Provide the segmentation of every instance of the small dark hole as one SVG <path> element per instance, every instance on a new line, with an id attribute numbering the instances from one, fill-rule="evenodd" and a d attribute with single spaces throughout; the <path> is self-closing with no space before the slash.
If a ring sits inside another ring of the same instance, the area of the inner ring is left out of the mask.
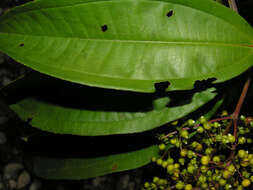
<path id="1" fill-rule="evenodd" d="M 211 87 L 213 82 L 217 80 L 215 77 L 210 77 L 212 78 L 209 78 L 205 80 L 206 79 L 202 80 L 199 80 L 195 81 L 194 86 L 195 89 L 202 89 L 200 90 L 205 89 Z"/>
<path id="2" fill-rule="evenodd" d="M 170 10 L 166 15 L 167 17 L 171 17 L 173 14 L 173 10 Z"/>
<path id="3" fill-rule="evenodd" d="M 102 32 L 106 32 L 108 29 L 107 25 L 103 25 L 101 28 Z"/>
<path id="4" fill-rule="evenodd" d="M 171 82 L 166 81 L 165 82 L 161 82 L 157 83 L 154 84 L 156 91 L 156 93 L 159 93 L 157 94 L 162 93 L 169 87 L 170 83 Z"/>
<path id="5" fill-rule="evenodd" d="M 29 124 L 32 120 L 32 118 L 27 118 L 26 124 L 27 122 Z"/>
<path id="6" fill-rule="evenodd" d="M 22 43 L 18 46 L 23 47 L 24 45 L 24 43 Z"/>

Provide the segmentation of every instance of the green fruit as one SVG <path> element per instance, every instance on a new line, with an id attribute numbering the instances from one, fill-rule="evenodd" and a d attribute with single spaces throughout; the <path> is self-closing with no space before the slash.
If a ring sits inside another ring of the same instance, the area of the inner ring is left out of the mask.
<path id="1" fill-rule="evenodd" d="M 153 183 L 158 183 L 159 179 L 156 175 L 153 179 Z"/>
<path id="2" fill-rule="evenodd" d="M 198 127 L 197 130 L 198 133 L 203 133 L 204 131 L 203 127 Z"/>
<path id="3" fill-rule="evenodd" d="M 220 157 L 218 156 L 214 156 L 213 158 L 213 162 L 218 163 L 220 162 Z"/>
<path id="4" fill-rule="evenodd" d="M 227 171 L 229 170 L 224 170 L 223 173 L 223 178 L 227 179 L 231 176 L 231 172 Z"/>
<path id="5" fill-rule="evenodd" d="M 187 121 L 187 124 L 190 126 L 194 126 L 195 122 L 194 120 L 190 119 Z"/>
<path id="6" fill-rule="evenodd" d="M 201 159 L 201 164 L 204 165 L 208 165 L 209 161 L 210 161 L 210 157 L 208 156 L 202 156 Z"/>
<path id="7" fill-rule="evenodd" d="M 168 161 L 163 161 L 162 166 L 164 168 L 166 168 L 168 165 Z"/>
<path id="8" fill-rule="evenodd" d="M 196 147 L 195 146 L 195 151 L 199 152 L 202 151 L 203 147 L 202 145 L 198 143 Z"/>
<path id="9" fill-rule="evenodd" d="M 171 139 L 170 138 L 170 142 L 173 146 L 174 145 L 176 144 L 178 140 L 175 138 Z"/>
<path id="10" fill-rule="evenodd" d="M 174 170 L 174 165 L 173 164 L 169 164 L 167 167 L 167 171 L 168 173 L 172 173 Z"/>
<path id="11" fill-rule="evenodd" d="M 225 186 L 225 190 L 227 190 L 232 189 L 232 185 L 230 184 L 226 184 Z"/>
<path id="12" fill-rule="evenodd" d="M 189 134 L 187 130 L 181 130 L 181 133 L 180 134 L 182 138 L 188 139 L 189 138 Z"/>
<path id="13" fill-rule="evenodd" d="M 174 159 L 170 157 L 170 158 L 167 159 L 168 164 L 173 164 L 174 163 Z"/>
<path id="14" fill-rule="evenodd" d="M 227 170 L 232 173 L 236 172 L 235 171 L 235 166 L 232 164 L 228 166 Z"/>
<path id="15" fill-rule="evenodd" d="M 228 140 L 230 143 L 234 143 L 236 140 L 235 136 L 234 136 L 230 134 L 228 134 Z"/>
<path id="16" fill-rule="evenodd" d="M 185 190 L 192 190 L 192 185 L 191 184 L 187 184 L 184 189 Z"/>
<path id="17" fill-rule="evenodd" d="M 242 186 L 244 187 L 248 187 L 251 183 L 252 182 L 248 179 L 244 179 L 242 182 Z"/>
<path id="18" fill-rule="evenodd" d="M 204 129 L 209 130 L 211 129 L 211 124 L 207 122 L 203 124 Z"/>
<path id="19" fill-rule="evenodd" d="M 222 178 L 219 180 L 219 184 L 222 186 L 226 185 L 226 180 Z"/>
<path id="20" fill-rule="evenodd" d="M 195 170 L 195 167 L 193 165 L 189 164 L 187 168 L 187 171 L 191 174 L 193 174 Z"/>
<path id="21" fill-rule="evenodd" d="M 185 159 L 183 158 L 181 158 L 178 160 L 181 165 L 184 165 L 185 161 Z"/>
<path id="22" fill-rule="evenodd" d="M 188 150 L 187 153 L 187 157 L 191 159 L 194 155 L 195 157 L 195 153 L 191 150 Z"/>
<path id="23" fill-rule="evenodd" d="M 238 152 L 238 154 L 239 158 L 243 158 L 246 157 L 247 154 L 245 150 L 240 149 Z"/>
<path id="24" fill-rule="evenodd" d="M 198 181 L 201 183 L 205 183 L 207 179 L 206 180 L 206 176 L 202 175 L 200 175 Z"/>
<path id="25" fill-rule="evenodd" d="M 162 165 L 163 160 L 160 158 L 156 161 L 157 165 Z"/>
<path id="26" fill-rule="evenodd" d="M 145 189 L 146 188 L 150 187 L 150 183 L 149 182 L 145 182 L 144 185 Z"/>
<path id="27" fill-rule="evenodd" d="M 180 152 L 180 154 L 182 157 L 186 157 L 188 151 L 186 149 L 182 149 Z"/>
<path id="28" fill-rule="evenodd" d="M 213 149 L 212 148 L 208 148 L 205 150 L 205 154 L 210 155 L 212 153 Z"/>
<path id="29" fill-rule="evenodd" d="M 238 144 L 244 144 L 246 142 L 246 138 L 244 137 L 239 137 L 238 140 Z"/>
<path id="30" fill-rule="evenodd" d="M 165 149 L 166 147 L 166 145 L 165 144 L 161 144 L 160 143 L 159 148 L 161 151 Z"/>
<path id="31" fill-rule="evenodd" d="M 176 189 L 180 189 L 179 190 L 183 189 L 185 185 L 184 186 L 184 182 L 180 181 L 179 180 L 176 184 Z"/>

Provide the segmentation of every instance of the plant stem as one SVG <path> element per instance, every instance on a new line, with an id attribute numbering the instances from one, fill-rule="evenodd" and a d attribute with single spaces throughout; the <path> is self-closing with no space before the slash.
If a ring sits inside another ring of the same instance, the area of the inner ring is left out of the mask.
<path id="1" fill-rule="evenodd" d="M 238 13 L 238 10 L 235 0 L 228 0 L 229 6 L 231 9 Z"/>
<path id="2" fill-rule="evenodd" d="M 251 80 L 251 77 L 249 77 L 245 83 L 243 89 L 242 93 L 241 94 L 240 98 L 238 102 L 235 110 L 233 114 L 232 115 L 234 119 L 238 119 L 238 118 L 240 111 L 242 105 L 246 96 Z"/>

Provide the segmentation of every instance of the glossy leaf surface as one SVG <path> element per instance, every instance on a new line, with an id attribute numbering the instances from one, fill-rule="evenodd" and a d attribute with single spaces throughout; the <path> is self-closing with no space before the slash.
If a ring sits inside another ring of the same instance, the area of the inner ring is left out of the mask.
<path id="1" fill-rule="evenodd" d="M 122 171 L 133 169 L 143 166 L 147 164 L 151 161 L 151 156 L 159 156 L 159 151 L 157 146 L 153 146 L 135 151 L 126 153 L 111 155 L 105 157 L 101 157 L 84 159 L 59 159 L 45 158 L 37 157 L 33 159 L 34 171 L 37 176 L 49 179 L 83 179 L 90 178 L 107 174 Z"/>
<path id="2" fill-rule="evenodd" d="M 19 116 L 21 119 L 26 121 L 32 119 L 30 123 L 33 126 L 45 131 L 63 134 L 70 134 L 90 136 L 120 134 L 142 132 L 158 127 L 169 122 L 180 118 L 194 111 L 215 97 L 215 93 L 211 92 L 215 89 L 207 89 L 209 90 L 194 94 L 191 102 L 182 106 L 170 107 L 164 107 L 160 109 L 156 109 L 146 112 L 118 112 L 102 111 L 84 110 L 65 107 L 51 103 L 30 98 L 24 99 L 17 103 L 10 106 Z"/>
<path id="3" fill-rule="evenodd" d="M 16 60 L 40 72 L 63 79 L 92 86 L 146 92 L 155 92 L 155 83 L 168 81 L 170 85 L 167 90 L 186 89 L 191 89 L 195 81 L 211 78 L 218 79 L 214 82 L 221 82 L 238 75 L 253 65 L 253 30 L 245 20 L 231 10 L 213 1 L 193 0 L 99 0 L 74 0 L 70 1 L 64 0 L 39 0 L 14 9 L 0 18 L 0 49 Z"/>

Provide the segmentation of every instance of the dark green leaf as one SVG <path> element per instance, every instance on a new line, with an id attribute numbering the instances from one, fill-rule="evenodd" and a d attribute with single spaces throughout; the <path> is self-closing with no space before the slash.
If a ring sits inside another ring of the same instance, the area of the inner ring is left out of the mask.
<path id="1" fill-rule="evenodd" d="M 73 108 L 64 107 L 59 105 L 55 105 L 51 103 L 30 98 L 22 100 L 16 104 L 10 106 L 20 117 L 23 120 L 32 119 L 30 123 L 33 126 L 43 130 L 56 133 L 81 135 L 90 136 L 120 134 L 142 132 L 158 127 L 169 122 L 180 118 L 190 113 L 214 98 L 215 93 L 211 92 L 215 89 L 209 89 L 194 95 L 191 102 L 185 105 L 173 107 L 165 107 L 161 109 L 147 112 L 116 112 L 100 111 L 84 110 Z"/>
<path id="2" fill-rule="evenodd" d="M 154 92 L 156 83 L 169 81 L 170 85 L 167 90 L 184 89 L 191 89 L 195 81 L 211 78 L 218 79 L 214 82 L 221 82 L 238 75 L 253 65 L 253 29 L 239 15 L 219 4 L 210 0 L 205 1 L 201 0 L 144 0 L 140 1 L 128 0 L 74 0 L 70 1 L 64 0 L 38 0 L 23 6 L 13 9 L 0 18 L 0 50 L 22 63 L 40 72 L 63 79 L 87 85 L 144 92 Z"/>
<path id="3" fill-rule="evenodd" d="M 107 156 L 105 157 L 92 158 L 84 159 L 58 159 L 44 158 L 38 157 L 34 158 L 34 168 L 35 174 L 41 177 L 49 179 L 83 179 L 90 178 L 107 174 L 127 170 L 134 169 L 145 165 L 151 161 L 151 156 L 158 156 L 159 151 L 157 146 L 152 146 L 147 148 L 146 148 L 132 152 L 125 153 Z"/>

